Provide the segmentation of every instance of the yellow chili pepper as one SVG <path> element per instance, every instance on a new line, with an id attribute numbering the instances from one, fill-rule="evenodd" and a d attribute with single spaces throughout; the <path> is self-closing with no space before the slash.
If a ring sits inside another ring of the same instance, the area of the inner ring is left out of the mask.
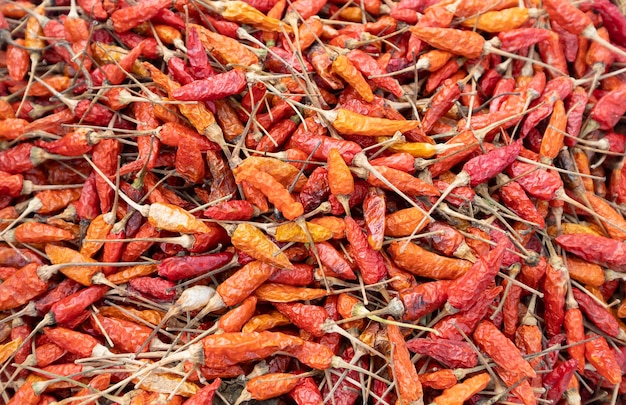
<path id="1" fill-rule="evenodd" d="M 239 224 L 235 230 L 231 237 L 231 242 L 235 248 L 249 255 L 262 262 L 283 268 L 293 269 L 293 266 L 285 254 L 260 230 L 252 225 L 246 224 Z"/>
<path id="2" fill-rule="evenodd" d="M 310 241 L 307 234 L 305 232 L 297 223 L 291 222 L 278 226 L 276 229 L 275 237 L 278 242 L 290 242 L 309 243 Z M 314 223 L 306 223 L 307 228 L 314 243 L 321 242 L 332 238 L 332 231 L 325 227 Z"/>

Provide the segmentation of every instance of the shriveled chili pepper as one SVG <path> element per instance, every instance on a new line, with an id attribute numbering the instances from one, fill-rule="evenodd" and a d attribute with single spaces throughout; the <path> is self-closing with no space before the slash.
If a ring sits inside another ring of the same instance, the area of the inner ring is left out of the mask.
<path id="1" fill-rule="evenodd" d="M 266 262 L 282 268 L 293 268 L 288 259 L 271 240 L 270 240 L 257 228 L 251 225 L 245 224 L 239 224 L 231 237 L 231 241 L 236 248 L 263 262 Z"/>
<path id="2" fill-rule="evenodd" d="M 626 253 L 622 248 L 622 243 L 616 240 L 594 235 L 584 234 L 571 234 L 559 236 L 555 239 L 557 243 L 568 252 L 575 254 L 585 260 L 622 272 L 626 271 Z"/>
<path id="3" fill-rule="evenodd" d="M 338 54 L 332 63 L 332 71 L 353 87 L 366 102 L 371 102 L 374 98 L 371 88 L 361 73 L 347 56 Z"/>
<path id="4" fill-rule="evenodd" d="M 467 310 L 474 302 L 482 290 L 492 283 L 502 263 L 506 245 L 501 242 L 495 249 L 491 250 L 487 256 L 479 258 L 466 273 L 454 280 L 450 286 L 447 304 L 451 307 L 457 310 Z"/>
<path id="5" fill-rule="evenodd" d="M 177 100 L 186 101 L 206 101 L 224 98 L 228 96 L 240 93 L 246 87 L 246 78 L 244 74 L 241 70 L 234 69 L 224 73 L 218 74 L 207 79 L 199 80 L 183 86 L 177 89 L 172 92 L 173 97 Z"/>
<path id="6" fill-rule="evenodd" d="M 493 303 L 494 299 L 502 292 L 502 287 L 495 287 L 482 292 L 477 301 L 468 311 L 459 313 L 446 317 L 436 324 L 434 328 L 439 333 L 439 337 L 454 340 L 462 340 L 463 336 L 459 333 L 458 328 L 466 334 L 471 333 L 482 319 L 486 316 L 489 306 Z M 434 337 L 434 335 L 429 337 Z"/>
<path id="7" fill-rule="evenodd" d="M 622 372 L 617 362 L 613 353 L 609 348 L 605 338 L 592 333 L 586 333 L 586 339 L 591 339 L 585 343 L 585 356 L 591 365 L 596 369 L 599 374 L 605 378 L 612 384 L 618 384 L 621 380 L 622 376 Z"/>
<path id="8" fill-rule="evenodd" d="M 128 282 L 131 289 L 141 294 L 158 300 L 169 301 L 173 301 L 176 296 L 176 292 L 174 291 L 175 285 L 173 282 L 159 278 L 143 277 L 137 277 L 132 279 Z"/>
<path id="9" fill-rule="evenodd" d="M 398 386 L 399 396 L 400 401 L 408 403 L 419 403 L 423 401 L 423 395 L 421 383 L 419 381 L 417 372 L 414 365 L 410 360 L 410 356 L 408 350 L 407 345 L 398 327 L 392 324 L 387 324 L 387 335 L 391 346 L 393 362 L 392 366 Z"/>
<path id="10" fill-rule="evenodd" d="M 472 349 L 470 345 L 463 342 L 454 341 L 442 339 L 433 339 L 416 338 L 407 341 L 407 347 L 413 352 L 430 356 L 449 368 L 469 368 L 473 367 L 479 362 L 476 354 Z"/>
<path id="11" fill-rule="evenodd" d="M 275 178 L 268 174 L 252 168 L 248 168 L 241 170 L 235 170 L 235 177 L 238 182 L 246 181 L 263 192 L 268 198 L 286 218 L 292 220 L 303 214 L 303 209 L 302 204 L 294 200 L 289 193 Z"/>
<path id="12" fill-rule="evenodd" d="M 259 299 L 271 302 L 290 302 L 302 300 L 312 300 L 321 298 L 327 296 L 328 294 L 326 290 L 317 288 L 308 288 L 296 287 L 284 284 L 276 284 L 267 282 L 255 290 L 255 294 Z"/>
<path id="13" fill-rule="evenodd" d="M 387 273 L 381 254 L 370 247 L 365 236 L 356 222 L 350 217 L 345 217 L 346 227 L 346 232 L 347 238 L 354 250 L 355 257 L 354 258 L 360 268 L 363 279 L 366 284 L 372 284 L 377 282 L 384 278 Z"/>
<path id="14" fill-rule="evenodd" d="M 26 303 L 30 300 L 44 293 L 48 287 L 48 279 L 50 275 L 40 274 L 38 264 L 32 263 L 21 268 L 11 276 L 5 280 L 0 285 L 0 309 L 4 310 L 16 308 Z"/>
<path id="15" fill-rule="evenodd" d="M 530 366 L 527 361 L 522 358 L 521 354 L 511 341 L 507 338 L 489 321 L 482 321 L 477 327 L 473 334 L 475 342 L 479 347 L 490 355 L 498 365 L 514 372 L 528 376 L 530 378 L 534 378 L 536 375 L 535 371 Z"/>
<path id="16" fill-rule="evenodd" d="M 118 347 L 125 352 L 136 353 L 150 335 L 152 330 L 148 327 L 124 320 L 120 319 L 101 316 L 96 316 L 103 329 L 113 342 Z"/>
<path id="17" fill-rule="evenodd" d="M 578 289 L 572 288 L 573 295 L 580 307 L 582 311 L 587 317 L 593 323 L 603 332 L 612 337 L 615 337 L 621 340 L 624 334 L 617 321 L 610 312 L 601 306 L 592 298 Z"/>
<path id="18" fill-rule="evenodd" d="M 109 288 L 105 286 L 90 286 L 66 297 L 54 303 L 51 308 L 49 313 L 53 315 L 53 320 L 58 324 L 63 325 L 72 321 L 86 309 L 90 305 L 96 302 L 102 298 Z"/>
<path id="19" fill-rule="evenodd" d="M 176 257 L 168 258 L 162 261 L 158 266 L 160 276 L 172 281 L 176 281 L 188 278 L 192 278 L 203 273 L 219 268 L 231 261 L 233 254 L 226 253 L 220 253 L 204 255 Z"/>
<path id="20" fill-rule="evenodd" d="M 437 255 L 424 249 L 413 243 L 408 243 L 403 252 L 403 247 L 404 243 L 394 242 L 389 247 L 388 251 L 391 255 L 394 262 L 400 267 L 418 276 L 437 279 L 456 279 L 467 272 L 472 266 L 471 262 L 459 259 L 453 259 Z"/>
<path id="21" fill-rule="evenodd" d="M 315 336 L 320 337 L 325 334 L 323 327 L 324 323 L 328 317 L 328 314 L 324 308 L 319 306 L 296 303 L 282 303 L 278 302 L 273 304 L 279 312 L 286 316 L 297 326 L 307 331 Z"/>

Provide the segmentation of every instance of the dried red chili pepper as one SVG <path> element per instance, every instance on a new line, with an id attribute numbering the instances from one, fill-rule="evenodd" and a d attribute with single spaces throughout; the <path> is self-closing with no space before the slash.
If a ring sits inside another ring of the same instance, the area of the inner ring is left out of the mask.
<path id="1" fill-rule="evenodd" d="M 622 378 L 622 372 L 617 362 L 613 353 L 609 348 L 605 338 L 592 333 L 586 334 L 586 339 L 592 339 L 585 343 L 585 357 L 601 376 L 605 378 L 612 384 L 618 384 Z"/>
<path id="2" fill-rule="evenodd" d="M 530 366 L 527 361 L 522 358 L 521 354 L 511 341 L 507 338 L 489 321 L 482 321 L 477 327 L 473 335 L 475 341 L 478 346 L 493 358 L 496 363 L 507 370 L 524 375 L 533 379 L 536 375 L 535 371 Z"/>
<path id="3" fill-rule="evenodd" d="M 591 322 L 603 332 L 612 337 L 615 337 L 621 340 L 624 335 L 624 331 L 620 327 L 618 322 L 611 313 L 601 306 L 592 298 L 578 289 L 572 288 L 573 295 L 582 311 Z"/>
<path id="4" fill-rule="evenodd" d="M 356 222 L 350 217 L 345 217 L 346 227 L 346 232 L 347 238 L 353 248 L 354 258 L 360 269 L 365 284 L 372 284 L 377 282 L 384 278 L 387 273 L 381 254 L 370 247 L 365 236 Z"/>

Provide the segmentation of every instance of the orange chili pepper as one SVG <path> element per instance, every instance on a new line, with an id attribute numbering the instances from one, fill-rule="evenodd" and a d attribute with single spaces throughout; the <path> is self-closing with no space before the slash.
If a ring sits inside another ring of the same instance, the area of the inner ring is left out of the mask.
<path id="1" fill-rule="evenodd" d="M 465 260 L 449 258 L 437 255 L 424 249 L 413 243 L 408 243 L 403 252 L 404 242 L 394 242 L 390 245 L 388 250 L 395 264 L 401 268 L 418 276 L 441 280 L 448 279 L 455 279 L 466 273 L 472 267 L 472 263 Z"/>
<path id="2" fill-rule="evenodd" d="M 27 222 L 17 226 L 14 231 L 14 235 L 16 240 L 21 243 L 42 243 L 57 242 L 67 240 L 73 240 L 74 236 L 72 232 L 42 223 L 34 222 Z"/>
<path id="3" fill-rule="evenodd" d="M 601 217 L 606 219 L 608 221 L 601 221 L 604 226 L 611 237 L 611 238 L 623 241 L 626 240 L 626 221 L 620 213 L 619 213 L 604 200 L 593 193 L 587 191 L 586 196 L 593 210 Z"/>
<path id="4" fill-rule="evenodd" d="M 481 391 L 487 386 L 490 381 L 490 376 L 486 373 L 482 373 L 469 378 L 462 382 L 444 390 L 442 394 L 433 399 L 433 403 L 439 405 L 458 405 L 463 403 L 480 391 Z"/>
<path id="5" fill-rule="evenodd" d="M 596 287 L 600 287 L 605 281 L 605 275 L 602 267 L 596 264 L 587 262 L 587 261 L 572 256 L 568 256 L 566 261 L 569 274 L 571 278 L 585 285 L 588 285 Z"/>
<path id="6" fill-rule="evenodd" d="M 53 264 L 78 263 L 84 262 L 89 263 L 98 263 L 98 261 L 83 255 L 76 251 L 69 248 L 48 244 L 47 243 L 45 250 L 50 259 Z M 92 277 L 102 270 L 102 266 L 85 266 L 77 265 L 73 266 L 62 267 L 60 270 L 65 276 L 85 286 L 89 286 L 92 285 Z"/>
<path id="7" fill-rule="evenodd" d="M 387 324 L 387 335 L 391 346 L 393 363 L 391 364 L 395 382 L 396 381 L 399 393 L 399 400 L 404 403 L 410 404 L 423 402 L 423 396 L 422 387 L 415 366 L 412 362 L 405 340 L 398 326 L 391 324 Z"/>
<path id="8" fill-rule="evenodd" d="M 287 302 L 312 300 L 324 297 L 328 294 L 326 290 L 322 289 L 296 287 L 292 286 L 273 283 L 265 283 L 255 290 L 255 294 L 258 299 L 271 302 Z"/>
<path id="9" fill-rule="evenodd" d="M 324 112 L 324 115 L 328 116 L 334 128 L 340 133 L 346 135 L 379 136 L 391 136 L 398 132 L 404 133 L 418 127 L 420 122 L 413 120 L 391 120 L 383 118 L 375 118 L 362 115 L 342 108 L 332 111 Z"/>
<path id="10" fill-rule="evenodd" d="M 273 328 L 287 325 L 291 324 L 291 320 L 288 317 L 277 311 L 271 311 L 270 313 L 253 316 L 242 328 L 242 332 L 246 333 L 255 332 L 260 332 L 268 330 Z"/>
<path id="11" fill-rule="evenodd" d="M 249 66 L 257 65 L 259 61 L 256 55 L 244 47 L 240 42 L 235 39 L 227 37 L 211 31 L 202 26 L 194 24 L 189 24 L 190 29 L 192 27 L 196 29 L 199 35 L 201 41 L 207 50 L 214 54 L 221 62 L 229 64 Z"/>
<path id="12" fill-rule="evenodd" d="M 329 151 L 328 158 L 328 181 L 331 193 L 335 195 L 342 195 L 346 196 L 352 194 L 354 191 L 354 180 L 349 168 L 342 157 L 338 149 L 333 148 Z"/>
<path id="13" fill-rule="evenodd" d="M 462 21 L 461 24 L 462 26 L 492 33 L 498 33 L 502 31 L 506 31 L 518 28 L 524 25 L 529 20 L 530 16 L 529 9 L 527 8 L 512 7 L 497 11 L 489 11 L 481 14 L 477 17 L 471 17 Z"/>
<path id="14" fill-rule="evenodd" d="M 294 199 L 286 188 L 281 184 L 271 175 L 253 168 L 248 168 L 240 169 L 241 166 L 233 170 L 237 183 L 245 181 L 262 192 L 288 220 L 292 220 L 302 215 L 304 211 L 302 204 Z"/>
<path id="15" fill-rule="evenodd" d="M 363 99 L 367 102 L 371 102 L 374 100 L 374 96 L 369 85 L 361 73 L 345 55 L 337 55 L 332 63 L 332 71 L 340 77 L 356 90 Z"/>
<path id="16" fill-rule="evenodd" d="M 291 26 L 277 19 L 266 16 L 258 10 L 245 2 L 236 0 L 232 0 L 225 2 L 213 2 L 212 4 L 218 8 L 222 17 L 227 20 L 249 25 L 263 31 L 282 32 L 284 31 L 288 33 L 292 32 Z"/>
<path id="17" fill-rule="evenodd" d="M 403 209 L 387 215 L 385 219 L 385 236 L 398 237 L 409 236 L 414 232 L 418 232 L 429 224 L 425 221 L 423 221 L 424 215 L 423 211 L 415 207 Z M 419 224 L 422 224 L 420 228 L 416 229 Z"/>

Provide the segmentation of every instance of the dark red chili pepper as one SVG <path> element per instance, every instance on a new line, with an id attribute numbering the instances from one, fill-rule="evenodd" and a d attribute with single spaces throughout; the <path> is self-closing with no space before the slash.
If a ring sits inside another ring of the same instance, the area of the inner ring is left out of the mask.
<path id="1" fill-rule="evenodd" d="M 188 278 L 192 278 L 208 271 L 214 270 L 223 266 L 229 262 L 233 257 L 232 253 L 225 252 L 221 253 L 193 256 L 172 257 L 164 260 L 158 265 L 158 275 L 172 281 L 176 281 Z"/>
<path id="2" fill-rule="evenodd" d="M 268 280 L 269 282 L 304 287 L 310 285 L 314 280 L 314 268 L 312 265 L 303 263 L 294 263 L 294 269 L 289 270 L 287 269 L 276 269 L 272 274 Z"/>
<path id="3" fill-rule="evenodd" d="M 187 101 L 206 101 L 224 98 L 242 92 L 246 86 L 247 82 L 245 74 L 241 70 L 233 69 L 234 70 L 212 76 L 206 79 L 196 81 L 183 86 L 173 91 L 172 95 L 176 100 Z"/>
<path id="4" fill-rule="evenodd" d="M 144 296 L 161 301 L 172 302 L 176 297 L 176 293 L 175 288 L 176 284 L 171 281 L 156 277 L 139 277 L 129 280 L 129 288 Z"/>
<path id="5" fill-rule="evenodd" d="M 408 348 L 413 352 L 429 356 L 446 366 L 452 368 L 470 368 L 476 366 L 478 362 L 478 358 L 476 353 L 468 343 L 458 341 L 442 339 L 436 339 L 414 338 L 406 342 Z"/>
<path id="6" fill-rule="evenodd" d="M 593 9 L 599 13 L 602 18 L 603 25 L 608 31 L 612 42 L 618 45 L 626 46 L 626 19 L 623 14 L 617 6 L 608 0 L 593 0 L 592 5 Z"/>

